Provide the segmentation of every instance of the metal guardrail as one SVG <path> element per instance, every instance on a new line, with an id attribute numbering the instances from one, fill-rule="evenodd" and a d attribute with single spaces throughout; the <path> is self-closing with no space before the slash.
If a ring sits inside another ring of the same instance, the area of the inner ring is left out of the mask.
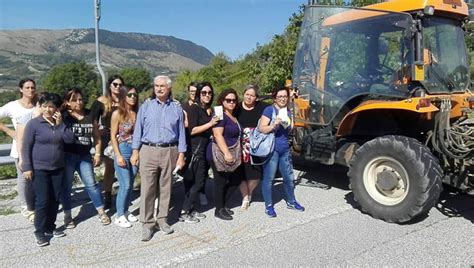
<path id="1" fill-rule="evenodd" d="M 12 148 L 12 144 L 0 144 L 0 166 L 13 164 L 15 163 L 15 159 L 10 156 L 11 148 Z M 5 124 L 5 126 L 11 129 L 13 129 L 13 124 Z"/>
<path id="2" fill-rule="evenodd" d="M 15 163 L 15 159 L 10 156 L 10 152 L 12 147 L 12 144 L 0 144 L 0 166 L 3 165 L 8 165 L 13 164 Z"/>

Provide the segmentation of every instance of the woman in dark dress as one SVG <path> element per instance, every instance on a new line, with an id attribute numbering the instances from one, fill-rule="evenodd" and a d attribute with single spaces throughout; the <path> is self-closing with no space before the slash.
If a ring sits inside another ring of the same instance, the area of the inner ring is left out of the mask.
<path id="1" fill-rule="evenodd" d="M 250 133 L 257 125 L 263 111 L 267 105 L 257 100 L 258 96 L 258 86 L 254 85 L 248 85 L 243 92 L 243 101 L 239 104 L 237 112 L 237 118 L 242 128 L 242 142 L 243 166 L 245 175 L 240 185 L 240 190 L 243 198 L 241 208 L 241 210 L 247 210 L 250 204 L 253 191 L 257 186 L 262 177 L 262 167 L 259 165 L 252 165 L 250 159 L 250 152 L 249 154 L 250 143 L 249 139 Z"/>

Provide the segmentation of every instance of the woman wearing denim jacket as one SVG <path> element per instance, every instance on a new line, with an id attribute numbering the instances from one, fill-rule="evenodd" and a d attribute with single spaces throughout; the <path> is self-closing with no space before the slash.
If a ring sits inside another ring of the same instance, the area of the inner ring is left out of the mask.
<path id="1" fill-rule="evenodd" d="M 113 112 L 111 120 L 111 141 L 114 151 L 115 159 L 114 164 L 119 184 L 119 189 L 116 200 L 116 210 L 117 212 L 114 224 L 120 227 L 125 228 L 131 227 L 131 222 L 137 222 L 138 220 L 135 216 L 128 211 L 134 180 L 138 171 L 138 167 L 131 164 L 130 159 L 132 152 L 132 139 L 138 108 L 138 94 L 135 88 L 131 87 L 121 86 L 119 93 L 118 109 Z"/>
<path id="2" fill-rule="evenodd" d="M 290 118 L 290 112 L 288 108 L 289 92 L 288 88 L 277 88 L 272 91 L 273 105 L 266 107 L 260 119 L 259 130 L 263 133 L 275 132 L 275 145 L 274 150 L 263 167 L 262 193 L 265 203 L 265 213 L 270 217 L 276 217 L 276 213 L 272 201 L 272 185 L 278 167 L 283 178 L 287 208 L 299 211 L 304 211 L 304 208 L 296 201 L 294 191 L 294 177 L 292 159 L 290 150 L 288 137 L 293 124 Z M 272 118 L 274 113 L 277 118 Z"/>
<path id="3" fill-rule="evenodd" d="M 67 128 L 70 128 L 74 134 L 74 143 L 65 145 L 64 149 L 65 153 L 65 178 L 62 189 L 62 202 L 64 213 L 64 223 L 66 228 L 70 229 L 75 227 L 71 212 L 72 205 L 71 196 L 72 185 L 74 178 L 74 173 L 77 171 L 94 206 L 97 210 L 100 222 L 104 225 L 110 224 L 110 220 L 104 209 L 104 203 L 102 197 L 101 187 L 95 179 L 94 168 L 100 165 L 100 155 L 101 141 L 97 123 L 91 115 L 88 109 L 84 109 L 84 103 L 82 91 L 77 88 L 72 88 L 63 95 L 64 122 Z M 93 145 L 95 148 L 95 154 L 92 158 L 90 152 Z"/>

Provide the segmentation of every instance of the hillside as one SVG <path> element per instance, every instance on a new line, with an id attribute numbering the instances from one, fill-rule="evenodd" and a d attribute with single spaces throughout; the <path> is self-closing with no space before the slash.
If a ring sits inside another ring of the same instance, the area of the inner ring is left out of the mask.
<path id="1" fill-rule="evenodd" d="M 54 65 L 83 60 L 90 64 L 95 66 L 95 48 L 94 29 L 50 30 L 33 30 L 0 30 L 0 88 L 14 88 L 22 77 L 31 77 L 40 80 Z M 149 70 L 152 75 L 163 73 L 169 74 L 173 76 L 185 69 L 196 70 L 208 64 L 214 55 L 209 50 L 190 41 L 180 39 L 170 36 L 165 36 L 137 33 L 125 33 L 100 30 L 101 52 L 101 63 L 106 71 L 126 67 L 140 67 Z"/>

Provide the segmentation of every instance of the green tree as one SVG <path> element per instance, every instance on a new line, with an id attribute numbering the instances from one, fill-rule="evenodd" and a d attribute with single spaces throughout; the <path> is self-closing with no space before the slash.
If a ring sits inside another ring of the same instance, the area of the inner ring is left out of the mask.
<path id="1" fill-rule="evenodd" d="M 150 73 L 146 69 L 138 68 L 126 68 L 119 72 L 119 75 L 124 79 L 126 84 L 136 88 L 135 89 L 139 92 L 145 91 L 151 88 L 152 80 Z"/>
<path id="2" fill-rule="evenodd" d="M 88 101 L 89 105 L 100 94 L 99 91 L 98 76 L 93 67 L 87 64 L 83 61 L 79 62 L 74 62 L 56 66 L 47 74 L 42 84 L 45 91 L 57 93 L 61 96 L 63 95 L 65 91 L 73 87 L 81 88 L 84 95 L 84 99 Z"/>
<path id="3" fill-rule="evenodd" d="M 0 106 L 2 106 L 11 101 L 13 101 L 20 98 L 20 91 L 18 90 L 13 90 L 9 91 L 5 91 L 0 94 Z"/>
<path id="4" fill-rule="evenodd" d="M 250 83 L 259 85 L 263 92 L 270 92 L 272 88 L 283 85 L 286 79 L 291 78 L 296 47 L 297 42 L 303 17 L 304 6 L 302 5 L 289 19 L 288 25 L 282 34 L 275 35 L 269 43 L 264 45 L 257 44 L 254 51 L 235 61 L 231 61 L 225 54 L 219 53 L 215 56 L 209 65 L 195 72 L 188 70 L 179 74 L 176 79 L 173 92 L 175 97 L 185 98 L 186 94 L 186 85 L 192 81 L 208 81 L 212 83 L 217 94 L 224 88 L 232 87 L 240 92 L 246 84 Z M 314 0 L 315 4 L 327 5 L 356 6 L 358 7 L 381 2 L 381 0 L 355 0 L 351 1 L 343 0 Z"/>

